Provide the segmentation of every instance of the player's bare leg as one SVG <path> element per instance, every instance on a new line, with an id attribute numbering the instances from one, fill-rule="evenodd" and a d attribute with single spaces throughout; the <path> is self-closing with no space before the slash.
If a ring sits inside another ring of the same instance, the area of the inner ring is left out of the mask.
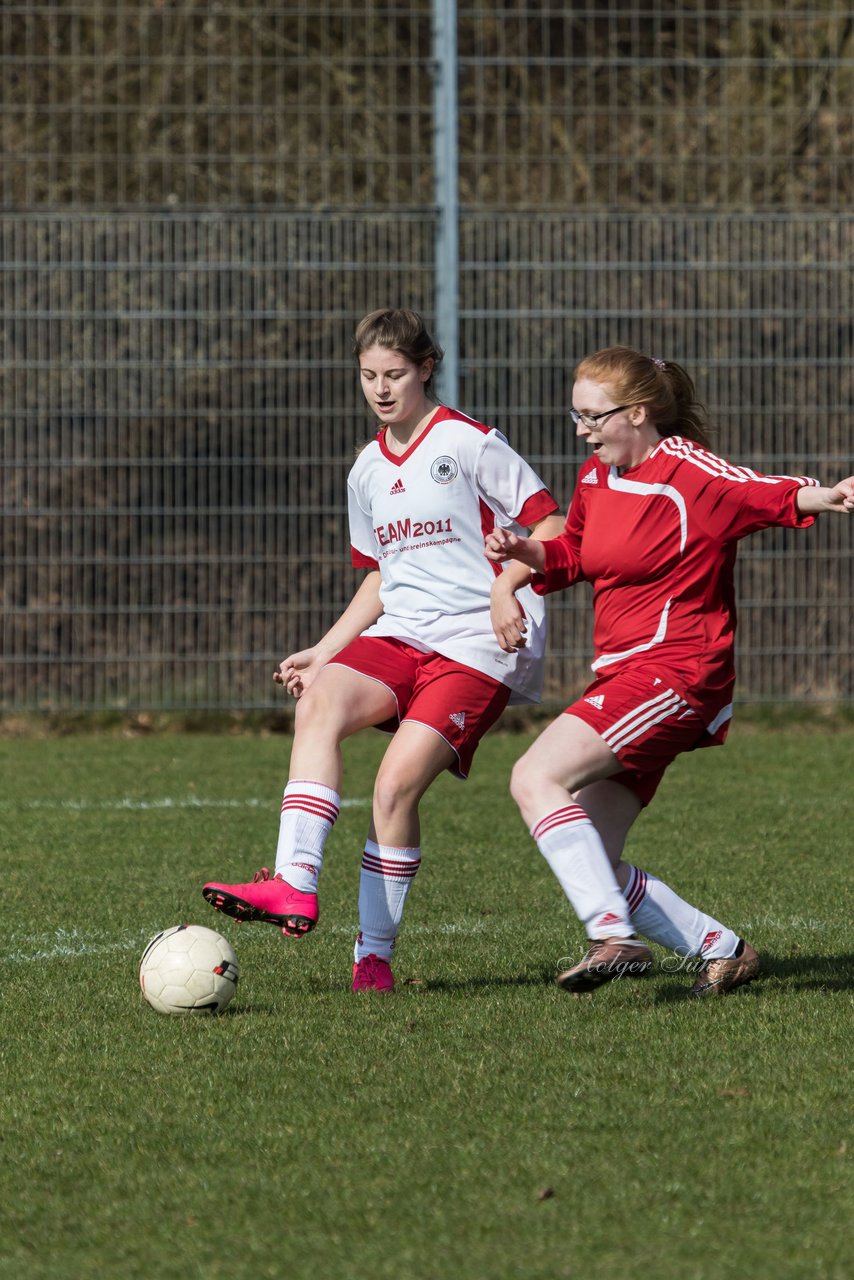
<path id="1" fill-rule="evenodd" d="M 421 798 L 435 779 L 456 762 L 456 754 L 447 741 L 434 731 L 421 724 L 404 721 L 391 741 L 382 761 L 375 780 L 372 813 L 377 838 L 382 844 L 420 844 L 420 822 L 418 808 Z"/>
<path id="2" fill-rule="evenodd" d="M 296 702 L 294 737 L 290 760 L 289 779 L 311 778 L 340 792 L 342 775 L 340 742 L 363 728 L 380 723 L 396 715 L 397 709 L 394 697 L 386 686 L 346 666 L 332 663 L 324 668 L 309 688 Z"/>
<path id="3" fill-rule="evenodd" d="M 650 970 L 652 954 L 635 935 L 626 902 L 615 875 L 606 846 L 588 812 L 577 798 L 583 787 L 620 771 L 620 765 L 612 751 L 596 731 L 576 716 L 564 715 L 551 724 L 514 766 L 510 790 L 543 856 L 547 860 L 580 920 L 584 923 L 590 945 L 580 962 L 558 975 L 558 986 L 575 993 L 589 991 L 619 976 L 641 976 Z M 619 843 L 619 827 L 610 839 Z"/>
<path id="4" fill-rule="evenodd" d="M 297 702 L 295 735 L 288 781 L 283 798 L 274 875 L 263 867 L 252 881 L 239 884 L 208 883 L 202 894 L 213 907 L 243 922 L 269 923 L 279 927 L 286 936 L 298 938 L 313 930 L 319 917 L 317 883 L 323 860 L 324 845 L 338 814 L 340 802 L 341 766 L 340 742 L 359 729 L 383 721 L 396 713 L 395 699 L 385 686 L 342 665 L 331 664 L 324 668 Z"/>
<path id="5" fill-rule="evenodd" d="M 354 952 L 353 991 L 392 991 L 393 983 L 390 963 L 407 896 L 420 865 L 420 824 L 418 804 L 431 783 L 455 761 L 455 752 L 439 734 L 421 724 L 404 722 L 397 731 L 385 754 L 375 782 L 371 827 L 361 866 L 359 901 L 360 930 Z"/>

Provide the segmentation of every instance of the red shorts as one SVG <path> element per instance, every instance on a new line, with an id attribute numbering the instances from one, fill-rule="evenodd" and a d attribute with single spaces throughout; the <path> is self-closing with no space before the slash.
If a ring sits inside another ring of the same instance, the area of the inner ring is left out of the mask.
<path id="1" fill-rule="evenodd" d="M 666 675 L 648 669 L 619 671 L 600 676 L 566 712 L 585 721 L 604 739 L 624 768 L 624 772 L 612 775 L 610 780 L 621 783 L 633 792 L 644 806 L 648 805 L 658 787 L 666 769 L 679 754 L 702 746 L 715 744 L 700 716 L 671 685 Z"/>
<path id="2" fill-rule="evenodd" d="M 378 729 L 392 733 L 405 721 L 426 725 L 447 741 L 458 757 L 450 771 L 462 778 L 467 777 L 475 751 L 483 735 L 499 718 L 509 700 L 510 689 L 499 681 L 433 651 L 426 653 L 400 640 L 386 637 L 358 637 L 330 660 L 372 678 L 388 688 L 397 703 L 397 716 L 378 725 Z"/>

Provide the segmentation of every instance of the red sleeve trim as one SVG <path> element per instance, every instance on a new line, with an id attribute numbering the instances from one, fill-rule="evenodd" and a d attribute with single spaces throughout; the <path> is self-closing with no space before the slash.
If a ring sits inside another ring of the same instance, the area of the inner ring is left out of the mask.
<path id="1" fill-rule="evenodd" d="M 547 540 L 542 543 L 544 554 L 544 564 L 543 573 L 546 577 L 551 573 L 567 568 L 572 562 L 565 536 L 561 534 L 555 538 Z"/>
<path id="2" fill-rule="evenodd" d="M 801 513 L 797 504 L 797 496 L 801 488 L 820 484 L 808 477 L 796 478 L 797 487 L 793 487 L 786 496 L 786 504 L 790 509 L 789 519 L 793 528 L 807 529 L 816 523 L 816 514 Z"/>
<path id="3" fill-rule="evenodd" d="M 372 570 L 378 570 L 379 566 L 378 561 L 368 556 L 351 546 L 351 563 L 354 568 L 362 568 Z"/>
<path id="4" fill-rule="evenodd" d="M 515 519 L 518 524 L 531 528 L 549 515 L 559 511 L 559 506 L 553 497 L 547 489 L 543 489 L 526 500 L 521 510 Z"/>
<path id="5" fill-rule="evenodd" d="M 479 506 L 481 518 L 481 529 L 484 539 L 495 527 L 495 517 L 494 513 L 489 506 L 485 503 L 483 499 L 479 499 Z M 496 578 L 500 576 L 503 570 L 501 565 L 495 562 L 489 562 Z"/>
<path id="6" fill-rule="evenodd" d="M 545 595 L 568 587 L 583 579 L 580 565 L 572 553 L 565 534 L 543 542 L 544 556 L 544 565 L 542 573 L 533 573 L 531 585 L 536 595 Z"/>
<path id="7" fill-rule="evenodd" d="M 476 420 L 457 409 L 446 409 L 443 415 L 443 420 L 450 419 L 461 422 L 476 429 L 476 430 L 486 435 L 495 429 Z"/>

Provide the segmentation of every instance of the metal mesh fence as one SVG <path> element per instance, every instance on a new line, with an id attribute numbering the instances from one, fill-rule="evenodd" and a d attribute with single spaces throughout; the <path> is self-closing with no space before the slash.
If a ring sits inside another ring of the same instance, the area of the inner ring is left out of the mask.
<path id="1" fill-rule="evenodd" d="M 285 205 L 311 207 L 430 205 L 431 197 L 431 0 L 324 0 L 310 7 L 301 0 L 6 0 L 0 8 L 0 201 L 7 207 L 178 207 Z M 782 5 L 776 0 L 681 0 L 599 0 L 595 3 L 508 0 L 496 7 L 459 0 L 460 195 L 471 207 L 621 209 L 675 206 L 780 209 L 845 208 L 854 197 L 854 15 L 847 0 Z"/>
<path id="2" fill-rule="evenodd" d="M 851 195 L 854 124 L 851 107 L 854 84 L 854 15 L 849 4 L 835 1 L 820 5 L 780 4 L 772 0 L 666 3 L 649 0 L 602 0 L 598 3 L 460 5 L 460 101 L 464 149 L 460 184 L 469 202 L 557 209 L 646 209 L 660 206 L 751 209 L 842 208 Z"/>
<path id="3" fill-rule="evenodd" d="M 430 216 L 255 214 L 26 216 L 0 218 L 5 345 L 2 521 L 4 706 L 8 708 L 264 708 L 279 705 L 269 675 L 280 656 L 315 639 L 341 609 L 354 583 L 349 563 L 343 483 L 357 445 L 371 434 L 349 352 L 354 322 L 379 299 L 402 297 L 431 316 L 433 220 Z M 850 469 L 850 330 L 854 221 L 851 217 L 466 215 L 462 224 L 463 408 L 503 430 L 565 501 L 574 478 L 575 450 L 566 419 L 573 363 L 608 341 L 623 341 L 687 364 L 713 414 L 719 450 L 763 471 L 834 477 Z M 807 534 L 771 533 L 750 540 L 741 556 L 741 695 L 759 700 L 850 701 L 854 692 L 850 601 L 854 585 L 848 521 L 826 519 Z M 546 693 L 554 699 L 585 681 L 589 656 L 588 597 L 581 590 L 554 600 Z"/>
<path id="4" fill-rule="evenodd" d="M 431 0 L 96 0 L 4 0 L 0 5 L 0 554 L 3 568 L 0 709 L 263 708 L 280 705 L 269 677 L 273 662 L 329 625 L 352 589 L 343 509 L 344 479 L 358 443 L 371 433 L 348 354 L 355 320 L 375 305 L 411 304 L 431 319 L 436 302 Z M 565 423 L 573 363 L 584 353 L 617 340 L 685 362 L 712 412 L 720 451 L 767 472 L 808 470 L 829 478 L 850 470 L 852 262 L 854 176 L 854 14 L 843 0 L 796 6 L 761 0 L 558 3 L 508 0 L 496 9 L 460 0 L 457 7 L 462 409 L 503 429 L 565 501 L 576 466 Z M 741 695 L 760 700 L 853 701 L 849 525 L 826 519 L 808 534 L 762 534 L 741 553 Z M 587 678 L 588 600 L 580 590 L 555 600 L 546 693 L 555 699 Z"/>
<path id="5" fill-rule="evenodd" d="M 813 474 L 827 482 L 851 473 L 851 418 L 854 390 L 851 358 L 854 221 L 848 216 L 593 215 L 533 217 L 473 215 L 463 220 L 463 396 L 487 421 L 500 425 L 563 499 L 572 490 L 576 461 L 564 407 L 570 403 L 572 368 L 581 356 L 616 341 L 687 366 L 711 415 L 715 450 L 767 474 Z M 854 696 L 854 627 L 850 605 L 854 574 L 849 522 L 826 517 L 807 533 L 770 531 L 747 540 L 740 552 L 738 579 L 740 605 L 739 664 L 741 696 L 760 701 L 851 701 Z M 578 591 L 551 600 L 552 640 L 547 692 L 583 684 L 589 655 L 587 599 Z"/>
<path id="6" fill-rule="evenodd" d="M 0 274 L 8 359 L 2 374 L 4 499 L 2 508 L 4 703 L 24 707 L 200 707 L 265 705 L 272 700 L 272 660 L 332 623 L 354 586 L 342 511 L 347 470 L 371 426 L 358 406 L 351 351 L 353 325 L 377 297 L 405 296 L 429 314 L 431 220 L 415 215 L 388 219 L 237 215 L 220 217 L 76 216 L 0 219 Z"/>
<path id="7" fill-rule="evenodd" d="M 0 125 L 0 199 L 7 205 L 141 208 L 274 205 L 339 206 L 357 202 L 381 206 L 430 204 L 432 191 L 431 144 L 430 0 L 391 4 L 375 0 L 322 0 L 317 5 L 263 0 L 34 0 L 0 7 L 0 38 L 5 72 Z"/>

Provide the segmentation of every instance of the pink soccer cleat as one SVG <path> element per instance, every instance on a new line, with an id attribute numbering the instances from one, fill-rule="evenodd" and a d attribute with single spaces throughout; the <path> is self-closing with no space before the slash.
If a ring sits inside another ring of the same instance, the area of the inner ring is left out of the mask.
<path id="1" fill-rule="evenodd" d="M 352 992 L 359 992 L 372 990 L 377 992 L 390 993 L 394 988 L 394 979 L 389 962 L 373 954 L 369 954 L 353 965 L 353 973 Z"/>
<path id="2" fill-rule="evenodd" d="M 207 883 L 201 893 L 211 906 L 241 922 L 255 922 L 268 923 L 278 926 L 286 936 L 299 938 L 314 929 L 319 917 L 317 894 L 301 892 L 293 887 L 278 874 L 271 876 L 267 868 L 262 868 L 254 877 L 252 882 L 237 884 Z"/>

